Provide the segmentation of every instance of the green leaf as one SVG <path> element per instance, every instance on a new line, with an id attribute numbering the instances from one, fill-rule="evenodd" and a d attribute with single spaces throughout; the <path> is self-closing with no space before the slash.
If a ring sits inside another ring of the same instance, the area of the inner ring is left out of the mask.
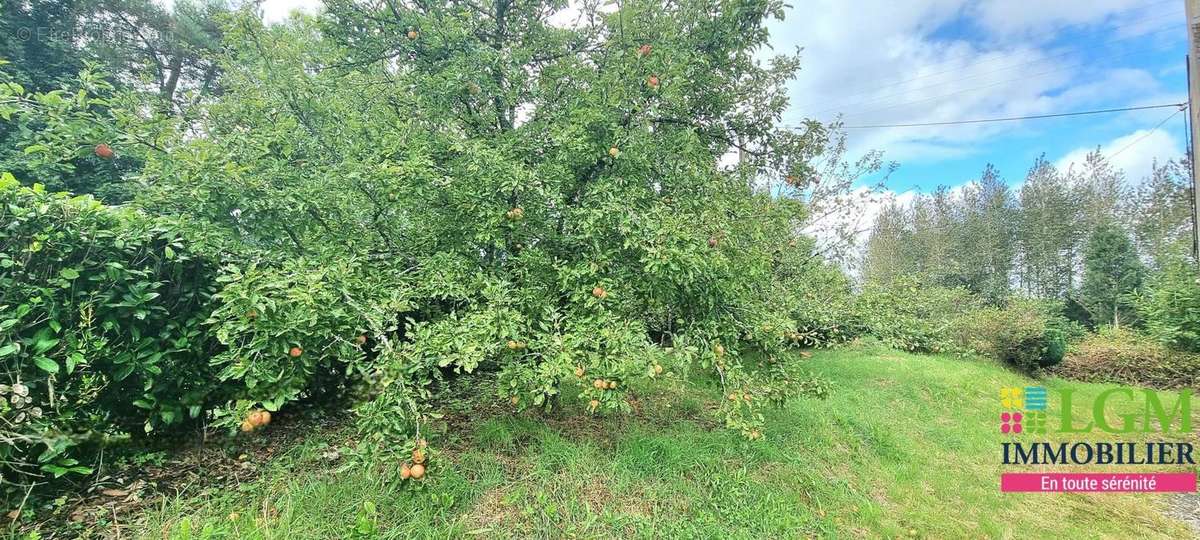
<path id="1" fill-rule="evenodd" d="M 68 280 L 74 280 L 80 277 L 80 273 L 78 269 L 72 268 L 64 268 L 59 271 L 60 278 L 61 277 Z"/>
<path id="2" fill-rule="evenodd" d="M 52 374 L 57 374 L 59 371 L 59 365 L 52 359 L 43 356 L 39 356 L 34 358 L 34 363 L 41 369 L 46 372 Z"/>
<path id="3" fill-rule="evenodd" d="M 68 374 L 73 373 L 76 366 L 85 362 L 85 359 L 81 353 L 75 352 L 68 356 L 65 362 L 66 364 L 66 369 Z"/>
<path id="4" fill-rule="evenodd" d="M 42 338 L 35 342 L 33 349 L 36 354 L 41 354 L 51 349 L 58 344 L 60 340 L 57 338 Z"/>

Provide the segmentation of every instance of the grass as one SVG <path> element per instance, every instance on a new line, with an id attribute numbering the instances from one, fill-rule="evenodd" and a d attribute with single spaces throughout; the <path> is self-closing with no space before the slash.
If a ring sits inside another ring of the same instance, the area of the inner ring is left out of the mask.
<path id="1" fill-rule="evenodd" d="M 382 463 L 342 471 L 330 464 L 329 449 L 345 442 L 345 434 L 319 433 L 266 464 L 257 480 L 234 487 L 178 495 L 138 517 L 132 536 L 150 538 L 456 538 L 469 537 L 586 538 L 606 537 L 751 538 L 858 537 L 990 538 L 1052 537 L 1179 538 L 1193 534 L 1184 524 L 1163 516 L 1164 498 L 1145 494 L 1000 494 L 998 487 L 1001 436 L 998 431 L 998 388 L 1029 384 L 1029 379 L 994 363 L 941 356 L 916 356 L 874 347 L 817 352 L 807 365 L 832 381 L 835 389 L 827 400 L 802 398 L 768 416 L 768 439 L 753 444 L 713 425 L 707 409 L 719 395 L 714 389 L 678 380 L 642 397 L 643 413 L 633 418 L 591 418 L 574 414 L 548 420 L 504 415 L 477 420 L 441 439 L 428 479 L 418 490 L 400 485 L 395 464 Z M 1107 386 L 1047 379 L 1046 387 L 1074 387 L 1080 396 L 1093 396 Z"/>

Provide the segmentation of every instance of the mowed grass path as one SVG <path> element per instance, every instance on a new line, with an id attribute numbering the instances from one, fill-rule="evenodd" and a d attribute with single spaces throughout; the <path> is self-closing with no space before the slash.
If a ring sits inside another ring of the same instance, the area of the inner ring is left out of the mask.
<path id="1" fill-rule="evenodd" d="M 402 487 L 395 463 L 338 471 L 325 454 L 347 436 L 321 433 L 266 465 L 262 476 L 253 483 L 174 498 L 138 518 L 135 534 L 147 538 L 452 538 L 473 537 L 570 538 L 632 537 L 639 538 L 876 538 L 1181 538 L 1193 535 L 1186 525 L 1163 516 L 1164 497 L 1138 494 L 1000 494 L 999 387 L 1027 385 L 1031 380 L 994 363 L 943 356 L 919 356 L 870 347 L 818 352 L 805 364 L 834 382 L 833 394 L 826 400 L 804 398 L 770 414 L 767 441 L 749 443 L 713 424 L 709 409 L 720 396 L 717 389 L 679 381 L 647 388 L 641 396 L 642 413 L 632 418 L 590 418 L 573 412 L 548 420 L 524 416 L 499 416 L 472 421 L 465 432 L 442 437 L 427 480 L 419 490 Z M 1076 386 L 1082 398 L 1097 394 L 1105 386 L 1047 380 L 1047 387 Z"/>

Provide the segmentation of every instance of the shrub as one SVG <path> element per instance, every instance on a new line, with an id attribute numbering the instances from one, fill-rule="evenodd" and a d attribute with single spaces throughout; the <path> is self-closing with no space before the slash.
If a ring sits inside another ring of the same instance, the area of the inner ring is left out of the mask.
<path id="1" fill-rule="evenodd" d="M 1033 300 L 1011 300 L 1005 307 L 983 307 L 964 314 L 954 325 L 952 332 L 958 349 L 980 354 L 1006 362 L 1026 371 L 1033 371 L 1058 364 L 1063 358 L 1070 332 L 1065 321 L 1051 315 L 1055 310 L 1052 306 Z"/>
<path id="2" fill-rule="evenodd" d="M 75 447 L 98 444 L 129 431 L 147 432 L 200 415 L 215 389 L 214 368 L 207 363 L 215 345 L 203 326 L 214 289 L 215 263 L 194 253 L 176 221 L 149 218 L 132 211 L 105 207 L 91 198 L 47 193 L 40 185 L 24 189 L 9 173 L 0 178 L 0 280 L 0 357 L 3 367 L 5 405 L 0 411 L 5 423 L 0 456 L 8 466 L 5 475 L 10 482 L 26 482 L 46 472 L 54 476 L 86 470 Z"/>
<path id="3" fill-rule="evenodd" d="M 951 326 L 958 317 L 970 311 L 978 302 L 967 290 L 959 288 L 953 289 L 926 285 L 914 278 L 897 278 L 885 284 L 869 283 L 855 300 L 854 313 L 865 332 L 876 337 L 888 345 L 903 350 L 915 352 L 939 352 L 951 350 L 954 345 L 950 331 Z"/>
<path id="4" fill-rule="evenodd" d="M 1173 351 L 1156 340 L 1136 333 L 1126 328 L 1117 329 L 1105 327 L 1095 334 L 1090 335 L 1074 346 L 1067 354 L 1063 362 L 1052 371 L 1056 374 L 1065 377 L 1087 381 L 1116 383 L 1161 388 L 1200 388 L 1200 354 Z"/>
<path id="5" fill-rule="evenodd" d="M 205 324 L 225 349 L 212 357 L 210 364 L 220 370 L 215 377 L 240 400 L 217 411 L 221 425 L 236 426 L 252 408 L 261 405 L 269 411 L 276 411 L 285 403 L 311 396 L 314 391 L 342 390 L 371 371 L 367 354 L 382 346 L 397 326 L 397 315 L 408 309 L 405 284 L 380 279 L 388 274 L 352 259 L 324 262 L 299 257 L 273 265 L 251 262 L 243 266 L 227 265 L 217 279 L 222 288 L 214 295 L 215 308 Z"/>
<path id="6" fill-rule="evenodd" d="M 846 342 L 858 337 L 865 331 L 861 319 L 855 315 L 855 298 L 851 289 L 849 278 L 837 268 L 823 266 L 816 271 L 806 274 L 803 280 L 796 284 L 796 294 L 799 304 L 792 312 L 792 317 L 796 322 L 796 332 L 788 337 L 801 345 L 811 347 L 827 347 Z"/>

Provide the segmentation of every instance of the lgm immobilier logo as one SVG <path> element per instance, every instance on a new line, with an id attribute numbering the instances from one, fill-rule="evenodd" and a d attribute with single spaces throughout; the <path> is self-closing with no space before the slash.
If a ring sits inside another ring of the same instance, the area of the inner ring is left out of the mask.
<path id="1" fill-rule="evenodd" d="M 1191 390 L 1182 390 L 1173 400 L 1152 390 L 1117 388 L 1105 390 L 1091 399 L 1078 396 L 1073 389 L 1060 389 L 1051 394 L 1044 386 L 1000 388 L 999 432 L 1008 439 L 1002 443 L 1002 465 L 1042 468 L 1046 466 L 1087 467 L 1090 472 L 1006 472 L 1001 475 L 1001 490 L 1007 492 L 1118 492 L 1151 491 L 1165 492 L 1196 491 L 1195 459 L 1192 442 L 1153 440 L 1153 436 L 1183 435 L 1192 434 Z M 1130 472 L 1127 466 L 1170 466 L 1175 472 Z M 1112 440 L 1069 440 L 1071 435 L 1109 433 Z M 1058 399 L 1058 418 L 1049 418 L 1051 397 Z M 1053 442 L 1044 440 L 1049 433 L 1067 434 L 1067 442 L 1060 436 Z M 1123 442 L 1122 438 L 1138 438 Z M 1178 472 L 1182 467 L 1189 472 Z"/>

